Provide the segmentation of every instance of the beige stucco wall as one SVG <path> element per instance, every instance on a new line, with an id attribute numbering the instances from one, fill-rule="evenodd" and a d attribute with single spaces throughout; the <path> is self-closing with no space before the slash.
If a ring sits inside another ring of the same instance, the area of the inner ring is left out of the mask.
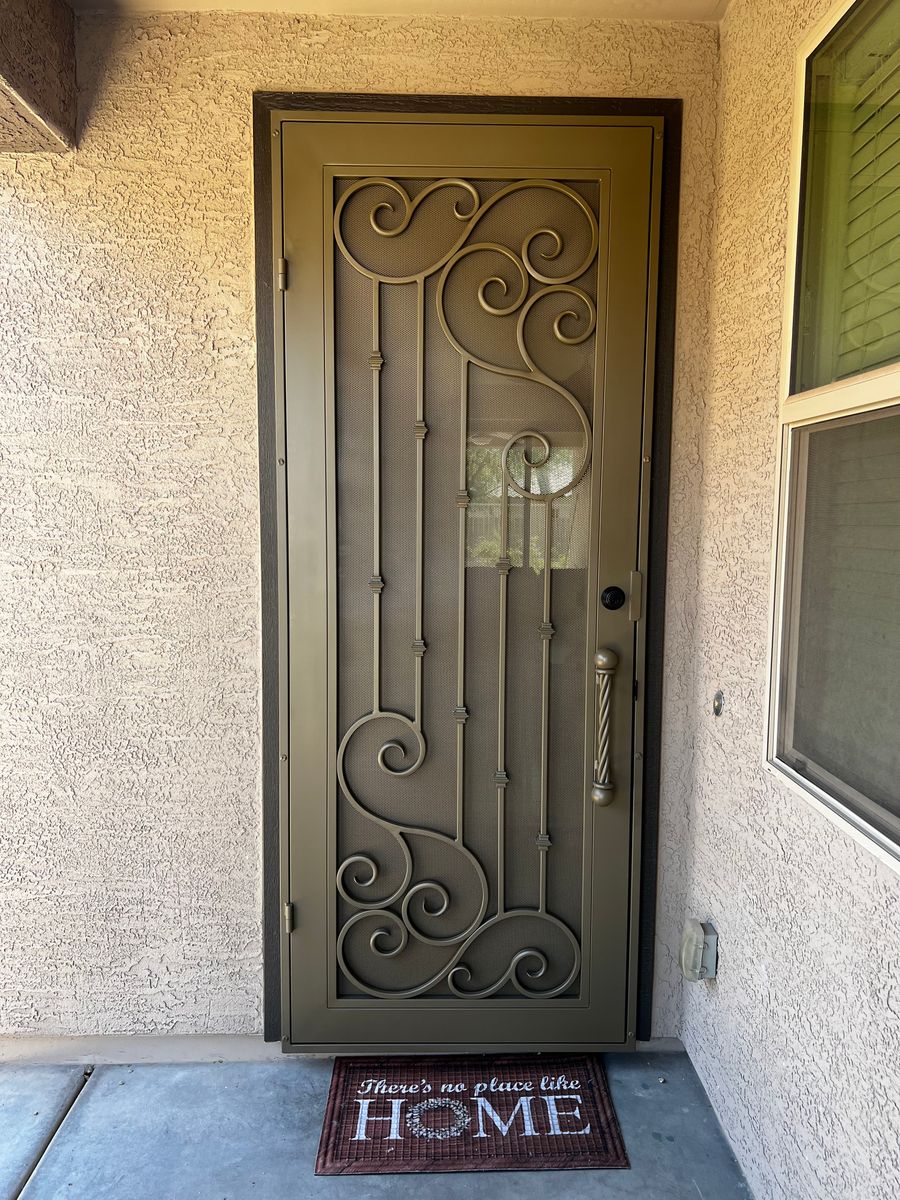
<path id="1" fill-rule="evenodd" d="M 4 516 L 0 553 L 0 836 L 4 873 L 0 902 L 0 1028 L 11 1033 L 245 1032 L 261 1027 L 258 544 L 250 112 L 255 88 L 686 97 L 685 178 L 673 508 L 678 570 L 673 573 L 673 723 L 684 719 L 683 683 L 698 519 L 697 494 L 711 211 L 717 35 L 713 26 L 608 22 L 429 19 L 318 19 L 208 14 L 83 20 L 78 45 L 82 134 L 77 155 L 0 158 L 0 319 L 0 509 Z"/>
<path id="2" fill-rule="evenodd" d="M 690 641 L 694 666 L 689 710 L 680 743 L 668 739 L 664 808 L 663 912 L 711 917 L 720 931 L 720 976 L 714 985 L 677 985 L 663 1022 L 675 1020 L 760 1200 L 878 1200 L 896 1197 L 900 1186 L 900 876 L 762 770 L 767 638 L 783 281 L 787 242 L 790 135 L 795 51 L 813 24 L 828 12 L 831 0 L 733 0 L 721 29 L 721 83 L 716 195 L 711 379 L 703 401 L 697 599 L 693 631 L 671 628 L 672 648 Z M 711 714 L 711 696 L 720 685 L 728 697 L 724 716 L 717 721 Z M 677 991 L 682 992 L 683 1016 L 677 1018 Z"/>

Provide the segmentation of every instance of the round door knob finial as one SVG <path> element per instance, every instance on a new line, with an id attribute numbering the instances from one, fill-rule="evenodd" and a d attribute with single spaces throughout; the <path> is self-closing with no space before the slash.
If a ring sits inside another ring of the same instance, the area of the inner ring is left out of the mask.
<path id="1" fill-rule="evenodd" d="M 618 657 L 616 653 L 610 649 L 606 648 L 596 652 L 594 658 L 594 666 L 596 670 L 605 671 L 614 671 L 618 664 Z"/>
<path id="2" fill-rule="evenodd" d="M 591 790 L 591 799 L 596 806 L 601 807 L 609 806 L 613 801 L 613 787 L 604 787 L 594 784 Z"/>

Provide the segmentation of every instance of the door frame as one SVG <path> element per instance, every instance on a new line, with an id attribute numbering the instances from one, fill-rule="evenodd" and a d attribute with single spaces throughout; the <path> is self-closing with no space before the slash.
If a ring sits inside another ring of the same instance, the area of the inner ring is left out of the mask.
<path id="1" fill-rule="evenodd" d="M 644 408 L 652 417 L 649 493 L 642 522 L 648 526 L 644 614 L 643 780 L 640 813 L 640 873 L 633 895 L 637 951 L 629 972 L 636 981 L 636 994 L 628 1007 L 636 1019 L 628 1041 L 651 1036 L 656 901 L 665 593 L 674 355 L 682 117 L 681 99 L 557 98 L 259 92 L 253 96 L 253 147 L 260 526 L 261 677 L 263 1040 L 289 1042 L 285 1017 L 286 974 L 282 969 L 283 922 L 281 864 L 287 833 L 286 786 L 288 716 L 285 701 L 285 671 L 287 659 L 286 592 L 283 568 L 283 497 L 278 477 L 283 463 L 283 397 L 278 375 L 275 311 L 276 292 L 275 219 L 281 199 L 273 193 L 273 148 L 280 116 L 296 111 L 324 111 L 545 116 L 655 117 L 662 119 L 663 139 L 656 312 L 648 313 L 647 397 Z"/>

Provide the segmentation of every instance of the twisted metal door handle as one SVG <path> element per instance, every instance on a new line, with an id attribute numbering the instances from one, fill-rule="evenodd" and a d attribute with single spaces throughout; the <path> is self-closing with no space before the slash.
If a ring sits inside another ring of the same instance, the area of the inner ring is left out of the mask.
<path id="1" fill-rule="evenodd" d="M 600 649 L 594 657 L 597 697 L 597 738 L 591 798 L 594 803 L 601 807 L 607 806 L 612 802 L 614 786 L 611 775 L 610 754 L 610 732 L 611 702 L 613 679 L 618 662 L 618 657 L 611 649 Z"/>

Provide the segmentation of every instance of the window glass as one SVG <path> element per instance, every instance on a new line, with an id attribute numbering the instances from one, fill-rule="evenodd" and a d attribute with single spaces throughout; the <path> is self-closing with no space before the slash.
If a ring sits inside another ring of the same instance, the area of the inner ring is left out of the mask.
<path id="1" fill-rule="evenodd" d="M 789 548 L 789 581 L 783 643 L 779 757 L 797 772 L 838 799 L 892 839 L 900 842 L 900 409 L 892 409 L 800 429 L 794 433 L 791 544 Z"/>
<path id="2" fill-rule="evenodd" d="M 808 60 L 805 121 L 804 174 L 794 348 L 793 392 L 805 391 L 900 360 L 900 0 L 861 0 Z"/>

